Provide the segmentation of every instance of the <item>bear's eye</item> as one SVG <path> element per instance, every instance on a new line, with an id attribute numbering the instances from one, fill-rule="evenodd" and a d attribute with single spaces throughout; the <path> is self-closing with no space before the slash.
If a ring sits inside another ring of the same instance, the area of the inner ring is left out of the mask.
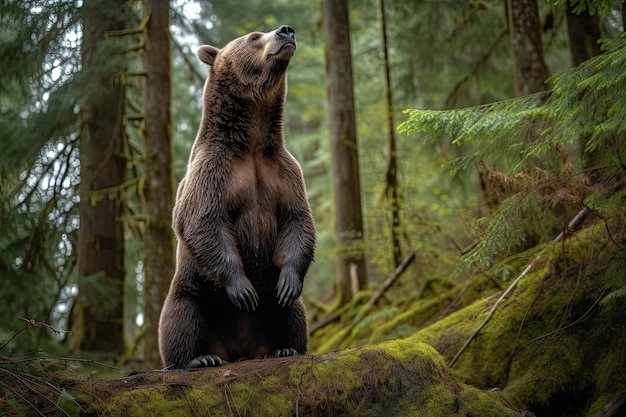
<path id="1" fill-rule="evenodd" d="M 252 34 L 251 36 L 251 40 L 255 41 L 259 39 L 260 39 L 260 35 L 258 34 Z"/>

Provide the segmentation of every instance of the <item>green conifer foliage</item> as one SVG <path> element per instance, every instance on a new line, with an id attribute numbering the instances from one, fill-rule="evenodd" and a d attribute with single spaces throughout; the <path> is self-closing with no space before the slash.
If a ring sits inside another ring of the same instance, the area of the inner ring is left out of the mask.
<path id="1" fill-rule="evenodd" d="M 560 219 L 545 213 L 559 204 L 589 205 L 592 210 L 603 217 L 607 213 L 624 206 L 619 203 L 626 173 L 626 103 L 623 99 L 626 93 L 626 37 L 602 41 L 604 53 L 583 63 L 579 67 L 554 75 L 549 81 L 552 91 L 475 107 L 453 110 L 407 110 L 408 119 L 399 125 L 399 130 L 408 134 L 420 134 L 427 142 L 449 138 L 454 144 L 473 150 L 448 163 L 450 170 L 455 173 L 472 166 L 480 159 L 502 171 L 502 183 L 513 184 L 512 191 L 503 194 L 503 201 L 496 211 L 489 216 L 478 221 L 482 231 L 480 242 L 472 252 L 465 257 L 466 263 L 488 264 L 499 255 L 510 251 L 530 233 L 545 230 L 567 221 L 564 210 Z M 575 148 L 582 136 L 589 136 L 582 158 L 576 157 Z M 596 165 L 583 166 L 584 155 L 595 154 Z M 544 236 L 545 241 L 549 241 L 551 236 Z M 527 137 L 536 138 L 528 143 Z"/>

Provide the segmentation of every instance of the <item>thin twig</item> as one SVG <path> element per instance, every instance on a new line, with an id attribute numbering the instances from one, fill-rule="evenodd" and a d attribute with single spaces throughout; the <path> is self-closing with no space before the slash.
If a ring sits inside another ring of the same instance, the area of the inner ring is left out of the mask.
<path id="1" fill-rule="evenodd" d="M 57 334 L 65 333 L 66 331 L 59 330 L 44 321 L 38 322 L 33 319 L 20 318 L 27 323 L 26 326 L 18 330 L 7 340 L 0 345 L 0 350 L 1 350 L 16 337 L 22 332 L 27 329 L 35 327 L 43 327 L 47 328 L 51 330 Z"/>
<path id="2" fill-rule="evenodd" d="M 12 359 L 5 363 L 16 364 L 25 362 L 42 361 L 61 361 L 76 362 L 96 365 L 120 371 L 131 372 L 136 371 L 132 369 L 119 367 L 90 359 L 77 358 L 59 357 L 33 357 L 35 358 Z M 0 365 L 4 364 L 0 360 Z"/>
<path id="3" fill-rule="evenodd" d="M 41 392 L 40 389 L 47 390 L 51 391 L 55 398 L 63 393 L 59 388 L 40 378 L 19 372 L 15 372 L 5 369 L 0 369 L 0 371 L 14 378 L 15 382 L 19 382 L 28 390 L 34 394 L 39 398 L 44 400 L 53 406 L 64 415 L 69 417 L 69 414 L 63 409 L 56 404 L 56 402 L 47 395 Z M 19 397 L 33 408 L 34 406 L 27 399 L 20 395 Z M 36 407 L 35 409 L 39 414 L 44 415 Z M 34 387 L 38 387 L 39 389 L 35 389 Z M 78 404 L 74 401 L 77 406 Z M 14 394 L 15 390 L 13 390 Z"/>
<path id="4" fill-rule="evenodd" d="M 588 310 L 577 319 L 571 323 L 565 326 L 560 327 L 550 332 L 537 337 L 526 344 L 529 345 L 535 342 L 555 334 L 567 329 L 583 321 L 590 315 L 592 311 L 596 306 L 602 299 L 606 291 L 602 291 L 600 295 L 589 308 Z"/>
<path id="5" fill-rule="evenodd" d="M 517 284 L 531 269 L 534 263 L 539 260 L 539 257 L 536 257 L 515 280 L 509 287 L 500 297 L 494 305 L 489 314 L 485 319 L 478 327 L 470 336 L 462 347 L 453 358 L 448 365 L 448 367 L 452 367 L 459 357 L 465 350 L 480 331 L 487 323 L 492 317 L 495 311 L 498 306 L 506 297 L 513 289 Z"/>
<path id="6" fill-rule="evenodd" d="M 465 350 L 480 331 L 492 317 L 497 307 L 507 296 L 524 276 L 531 270 L 532 266 L 538 262 L 541 257 L 537 256 L 533 260 L 515 280 L 500 297 L 494 305 L 488 316 L 485 319 L 469 337 L 465 343 L 452 359 L 448 365 L 448 367 L 452 367 L 459 357 Z M 589 209 L 584 206 L 570 222 L 567 228 L 573 231 L 582 223 L 589 213 Z M 555 243 L 561 241 L 566 235 L 565 231 L 559 234 L 553 241 Z"/>
<path id="7" fill-rule="evenodd" d="M 6 391 L 12 392 L 15 396 L 19 398 L 27 404 L 38 414 L 44 417 L 45 417 L 45 414 L 44 414 L 31 402 L 14 389 L 0 381 L 0 386 L 4 387 Z"/>

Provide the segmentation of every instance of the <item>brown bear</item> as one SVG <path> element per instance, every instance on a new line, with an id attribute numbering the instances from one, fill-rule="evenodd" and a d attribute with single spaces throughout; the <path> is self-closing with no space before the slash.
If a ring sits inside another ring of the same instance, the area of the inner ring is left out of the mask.
<path id="1" fill-rule="evenodd" d="M 307 352 L 307 325 L 301 294 L 303 281 L 314 256 L 315 240 L 314 226 L 300 166 L 284 146 L 283 111 L 286 93 L 286 69 L 296 49 L 295 31 L 284 25 L 269 33 L 254 32 L 234 40 L 221 49 L 205 45 L 200 47 L 197 56 L 211 68 L 204 88 L 202 121 L 190 155 L 186 175 L 179 185 L 173 215 L 173 228 L 178 241 L 176 271 L 161 313 L 159 325 L 159 348 L 164 365 L 170 368 L 188 368 L 214 366 L 246 358 L 303 354 Z"/>

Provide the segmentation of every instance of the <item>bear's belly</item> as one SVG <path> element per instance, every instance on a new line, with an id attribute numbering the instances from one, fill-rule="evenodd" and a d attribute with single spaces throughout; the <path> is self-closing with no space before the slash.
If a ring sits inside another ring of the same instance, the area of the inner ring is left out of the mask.
<path id="1" fill-rule="evenodd" d="M 246 209 L 240 214 L 233 224 L 233 228 L 236 232 L 237 245 L 244 262 L 257 267 L 269 266 L 272 260 L 276 243 L 276 238 L 278 229 L 277 224 L 277 220 L 273 211 L 269 212 L 259 207 L 255 207 L 255 203 L 249 202 Z"/>
<path id="2" fill-rule="evenodd" d="M 276 342 L 272 343 L 269 337 L 271 333 L 271 320 L 265 316 L 266 312 L 247 313 L 236 310 L 228 315 L 229 319 L 227 325 L 217 326 L 212 330 L 216 333 L 207 347 L 209 353 L 218 355 L 223 359 L 229 362 L 234 362 L 243 359 L 247 359 L 260 358 L 274 353 L 277 348 Z"/>

